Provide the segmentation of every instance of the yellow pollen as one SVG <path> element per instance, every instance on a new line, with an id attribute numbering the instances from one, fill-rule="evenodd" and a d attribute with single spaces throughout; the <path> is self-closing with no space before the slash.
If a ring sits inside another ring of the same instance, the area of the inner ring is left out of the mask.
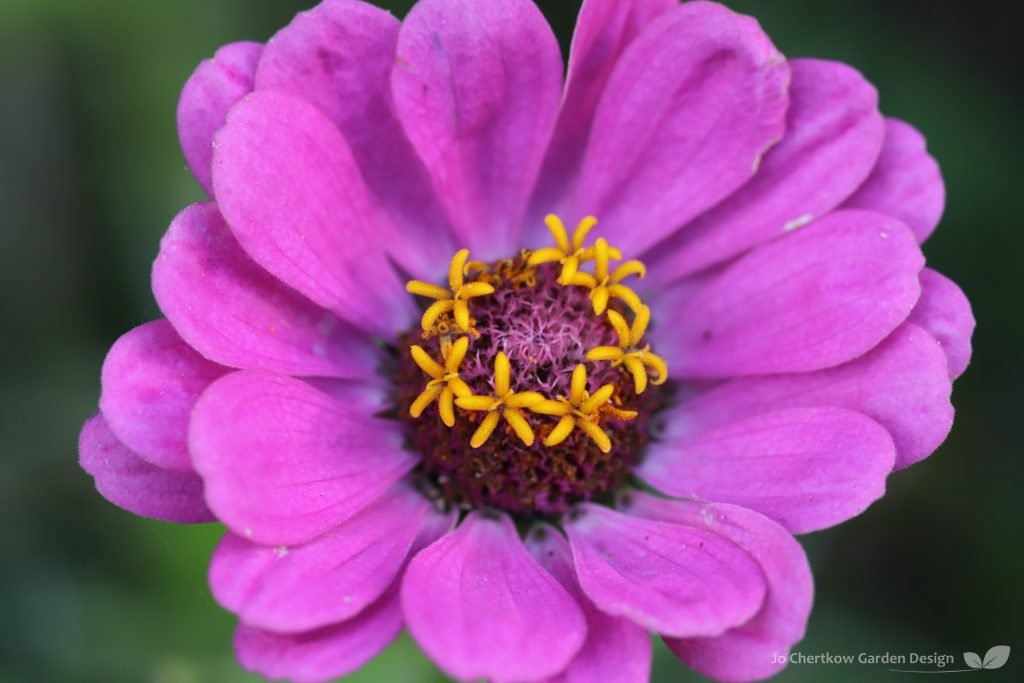
<path id="1" fill-rule="evenodd" d="M 526 446 L 533 446 L 535 433 L 526 416 L 530 413 L 560 418 L 542 442 L 550 448 L 561 444 L 577 429 L 583 432 L 605 453 L 611 452 L 612 443 L 601 422 L 605 419 L 627 421 L 638 417 L 638 412 L 623 407 L 614 384 L 605 384 L 591 394 L 588 390 L 587 371 L 582 362 L 573 369 L 570 395 L 551 398 L 534 391 L 512 392 L 511 362 L 503 351 L 494 358 L 493 395 L 475 395 L 460 375 L 460 367 L 469 350 L 471 339 L 479 338 L 469 311 L 469 299 L 493 294 L 497 289 L 533 287 L 538 283 L 537 266 L 555 262 L 562 266 L 557 282 L 564 286 L 587 287 L 595 315 L 604 315 L 617 335 L 618 345 L 593 347 L 585 355 L 590 361 L 611 363 L 613 367 L 622 366 L 632 377 L 636 394 L 644 393 L 648 384 L 659 385 L 668 380 L 667 363 L 642 342 L 650 321 L 650 310 L 635 292 L 621 282 L 632 275 L 643 278 L 647 267 L 639 260 L 624 261 L 612 270 L 610 261 L 622 261 L 622 254 L 601 237 L 591 246 L 584 246 L 588 235 L 598 222 L 592 215 L 580 221 L 570 239 L 562 220 L 551 214 L 544 221 L 554 237 L 556 246 L 520 252 L 518 259 L 505 259 L 492 264 L 469 260 L 467 248 L 455 253 L 448 271 L 448 288 L 414 280 L 407 283 L 407 292 L 435 300 L 422 315 L 423 338 L 438 336 L 441 358 L 439 362 L 418 345 L 409 347 L 414 362 L 429 378 L 424 389 L 410 405 L 409 414 L 416 419 L 436 400 L 441 421 L 450 428 L 455 424 L 457 410 L 484 413 L 469 443 L 475 449 L 485 444 L 503 420 Z M 629 324 L 618 307 L 608 308 L 612 298 L 621 301 L 634 315 Z M 593 261 L 593 272 L 585 272 L 580 266 Z"/>
<path id="2" fill-rule="evenodd" d="M 639 297 L 632 289 L 621 284 L 622 280 L 630 275 L 636 275 L 642 279 L 646 273 L 646 268 L 643 263 L 637 260 L 630 260 L 620 265 L 613 271 L 609 272 L 609 259 L 622 260 L 613 256 L 612 249 L 603 238 L 598 238 L 593 249 L 593 257 L 595 262 L 594 273 L 576 272 L 563 284 L 582 286 L 592 290 L 589 295 L 596 315 L 601 315 L 605 312 L 610 298 L 620 299 L 636 313 L 644 306 Z"/>
<path id="3" fill-rule="evenodd" d="M 488 440 L 496 428 L 502 416 L 525 445 L 530 446 L 534 443 L 534 432 L 522 413 L 522 409 L 528 409 L 545 400 L 543 395 L 536 392 L 528 392 L 512 393 L 511 388 L 511 370 L 509 360 L 503 352 L 499 352 L 495 358 L 494 379 L 494 395 L 490 396 L 467 395 L 456 398 L 455 404 L 466 411 L 487 412 L 470 441 L 471 448 L 479 448 Z"/>
<path id="4" fill-rule="evenodd" d="M 469 312 L 468 299 L 492 294 L 496 289 L 488 283 L 477 281 L 465 282 L 465 276 L 469 254 L 469 249 L 463 249 L 456 253 L 451 262 L 449 270 L 449 289 L 421 281 L 413 280 L 407 283 L 406 290 L 413 294 L 437 300 L 422 314 L 421 325 L 424 333 L 430 333 L 436 326 L 445 326 L 445 321 L 438 322 L 442 316 L 451 313 L 456 327 L 460 332 L 470 332 L 472 324 Z M 474 268 L 479 262 L 473 262 Z"/>
<path id="5" fill-rule="evenodd" d="M 544 444 L 549 447 L 558 445 L 571 435 L 574 429 L 578 428 L 589 436 L 604 453 L 611 452 L 611 441 L 599 424 L 602 411 L 614 393 L 614 386 L 607 383 L 591 395 L 587 390 L 587 376 L 585 366 L 579 363 L 573 372 L 571 383 L 571 392 L 569 398 L 561 397 L 556 400 L 545 400 L 531 407 L 532 412 L 560 417 L 559 421 L 546 438 Z M 617 411 L 619 419 L 634 419 L 638 414 L 633 411 Z"/>
<path id="6" fill-rule="evenodd" d="M 545 222 L 555 239 L 556 246 L 538 249 L 530 254 L 527 264 L 534 266 L 555 261 L 562 265 L 562 270 L 557 282 L 564 285 L 572 284 L 581 264 L 595 259 L 594 247 L 583 247 L 589 231 L 598 223 L 596 218 L 589 216 L 580 221 L 574 232 L 571 243 L 563 221 L 557 216 L 552 214 L 545 217 Z M 608 247 L 611 257 L 617 260 L 621 260 L 621 253 L 616 249 Z"/>
<path id="7" fill-rule="evenodd" d="M 414 362 L 432 379 L 428 382 L 424 391 L 415 399 L 410 408 L 410 415 L 417 419 L 429 405 L 437 400 L 442 423 L 451 428 L 455 422 L 454 405 L 455 397 L 469 396 L 472 392 L 466 383 L 460 378 L 458 370 L 468 350 L 469 338 L 464 336 L 453 343 L 443 359 L 443 365 L 438 363 L 418 345 L 411 346 L 410 351 Z"/>
<path id="8" fill-rule="evenodd" d="M 650 344 L 640 348 L 640 343 L 650 321 L 650 309 L 643 305 L 636 312 L 632 325 L 628 325 L 622 315 L 613 310 L 607 310 L 607 316 L 617 334 L 619 343 L 618 347 L 602 346 L 590 350 L 585 356 L 591 361 L 610 361 L 614 366 L 623 365 L 634 379 L 634 388 L 637 394 L 641 394 L 646 389 L 648 382 L 655 385 L 663 384 L 668 378 L 667 364 L 663 358 L 650 352 Z M 650 378 L 648 369 L 653 370 L 654 375 Z"/>

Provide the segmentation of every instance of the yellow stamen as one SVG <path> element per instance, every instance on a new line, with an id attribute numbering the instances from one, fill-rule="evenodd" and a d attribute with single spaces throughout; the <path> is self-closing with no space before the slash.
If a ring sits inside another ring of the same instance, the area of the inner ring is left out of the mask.
<path id="1" fill-rule="evenodd" d="M 600 346 L 590 350 L 586 355 L 589 360 L 596 361 L 611 361 L 617 364 L 621 362 L 625 354 L 622 348 L 606 346 Z"/>
<path id="2" fill-rule="evenodd" d="M 573 249 L 577 251 L 583 249 L 586 238 L 591 229 L 598 223 L 597 219 L 592 216 L 586 216 L 578 225 L 573 236 Z"/>
<path id="3" fill-rule="evenodd" d="M 644 264 L 637 260 L 629 260 L 616 267 L 610 277 L 610 281 L 615 283 L 620 282 L 626 277 L 630 275 L 637 275 L 638 279 L 643 279 L 646 274 L 646 268 Z"/>
<path id="4" fill-rule="evenodd" d="M 644 305 L 637 294 L 630 288 L 617 283 L 614 283 L 607 286 L 610 297 L 619 299 L 626 303 L 632 311 L 636 312 L 640 310 Z"/>
<path id="5" fill-rule="evenodd" d="M 555 240 L 557 246 L 543 248 L 532 252 L 528 259 L 528 265 L 533 266 L 557 261 L 563 267 L 557 281 L 563 285 L 572 284 L 581 264 L 595 259 L 595 249 L 584 246 L 588 234 L 597 223 L 597 219 L 592 216 L 588 216 L 581 220 L 574 231 L 571 243 L 565 226 L 559 217 L 553 214 L 545 217 L 545 223 Z M 621 252 L 605 244 L 605 248 L 612 259 L 621 260 Z"/>
<path id="6" fill-rule="evenodd" d="M 605 384 L 590 394 L 585 366 L 579 363 L 572 374 L 569 396 L 550 399 L 534 391 L 513 392 L 511 363 L 505 353 L 498 353 L 494 359 L 493 395 L 474 395 L 458 371 L 468 352 L 471 336 L 479 337 L 470 314 L 470 300 L 496 292 L 496 288 L 537 286 L 535 265 L 558 262 L 561 266 L 560 285 L 586 287 L 596 314 L 606 314 L 617 338 L 618 345 L 595 347 L 586 354 L 588 359 L 620 365 L 632 376 L 637 395 L 650 385 L 666 382 L 669 373 L 665 361 L 641 344 L 650 322 L 650 311 L 635 292 L 621 282 L 632 274 L 643 279 L 647 270 L 642 262 L 630 259 L 612 269 L 609 262 L 622 260 L 621 253 L 601 237 L 590 247 L 584 245 L 597 220 L 590 216 L 579 222 L 571 237 L 559 217 L 552 215 L 544 219 L 557 246 L 522 252 L 518 259 L 506 259 L 490 265 L 470 260 L 466 248 L 455 254 L 448 269 L 448 288 L 415 280 L 406 283 L 407 292 L 434 300 L 422 314 L 423 339 L 439 335 L 440 362 L 419 346 L 409 347 L 414 362 L 430 379 L 409 408 L 411 417 L 419 417 L 436 400 L 441 421 L 450 428 L 455 423 L 456 409 L 484 413 L 469 443 L 475 449 L 486 443 L 504 418 L 509 431 L 530 447 L 536 436 L 525 411 L 559 418 L 555 426 L 545 433 L 544 444 L 550 447 L 566 441 L 577 427 L 604 452 L 611 451 L 611 440 L 601 424 L 606 419 L 625 421 L 637 418 L 637 412 L 623 409 L 614 384 Z M 631 324 L 624 316 L 621 304 L 609 309 L 612 298 L 622 302 L 634 313 Z M 581 271 L 581 265 L 593 261 L 593 272 Z M 453 342 L 456 333 L 465 333 Z"/>
<path id="7" fill-rule="evenodd" d="M 480 396 L 472 395 L 460 396 L 455 399 L 455 404 L 464 410 L 487 413 L 472 438 L 470 444 L 473 448 L 479 448 L 490 438 L 502 416 L 517 435 L 528 447 L 534 443 L 534 432 L 520 410 L 530 408 L 544 401 L 544 397 L 536 392 L 525 392 L 515 393 L 511 391 L 511 368 L 509 360 L 503 352 L 499 352 L 495 358 L 494 377 L 494 396 Z"/>
<path id="8" fill-rule="evenodd" d="M 574 404 L 579 404 L 586 400 L 585 396 L 587 389 L 587 375 L 585 366 L 578 364 L 574 370 L 571 379 L 571 386 L 570 401 Z"/>
<path id="9" fill-rule="evenodd" d="M 569 415 L 564 415 L 559 421 L 549 434 L 544 442 L 547 447 L 555 446 L 563 442 L 571 433 L 575 427 L 576 421 L 574 417 Z"/>
<path id="10" fill-rule="evenodd" d="M 493 397 L 489 396 L 482 396 L 472 395 L 459 398 L 457 402 L 458 406 L 466 410 L 473 411 L 490 411 L 500 406 L 500 402 Z"/>
<path id="11" fill-rule="evenodd" d="M 413 294 L 439 300 L 449 297 L 449 291 L 442 287 L 435 285 L 418 281 L 409 281 L 406 287 L 407 291 Z"/>
<path id="12" fill-rule="evenodd" d="M 614 391 L 614 386 L 610 384 L 604 384 L 598 391 L 591 395 L 579 405 L 579 411 L 587 415 L 590 415 L 597 411 L 598 408 L 609 401 Z"/>
<path id="13" fill-rule="evenodd" d="M 455 302 L 451 300 L 439 300 L 429 306 L 421 318 L 421 326 L 425 333 L 431 330 L 440 317 L 454 309 Z"/>
<path id="14" fill-rule="evenodd" d="M 532 446 L 534 442 L 534 434 L 532 429 L 518 408 L 507 407 L 503 413 L 503 416 L 526 446 Z"/>
<path id="15" fill-rule="evenodd" d="M 472 437 L 470 443 L 471 447 L 475 449 L 483 445 L 490 437 L 493 433 L 499 421 L 500 417 L 499 413 L 495 412 L 489 412 L 484 418 Z"/>
<path id="16" fill-rule="evenodd" d="M 642 394 L 649 384 L 660 385 L 666 382 L 668 378 L 667 362 L 659 356 L 650 352 L 650 345 L 640 348 L 640 343 L 648 327 L 650 320 L 650 311 L 648 307 L 640 305 L 637 309 L 632 325 L 627 325 L 625 318 L 615 310 L 608 310 L 607 316 L 618 337 L 619 347 L 603 346 L 592 348 L 586 355 L 589 360 L 611 362 L 614 366 L 623 365 L 632 376 L 634 381 L 634 388 L 637 394 Z"/>
<path id="17" fill-rule="evenodd" d="M 638 395 L 643 393 L 647 386 L 648 379 L 646 369 L 644 363 L 638 358 L 631 354 L 623 358 L 623 363 L 627 369 L 632 374 L 634 381 L 634 386 L 635 390 Z"/>
<path id="18" fill-rule="evenodd" d="M 438 398 L 442 390 L 441 386 L 428 386 L 417 398 L 410 407 L 410 414 L 413 418 L 417 418 L 421 416 L 423 412 L 434 400 Z"/>
<path id="19" fill-rule="evenodd" d="M 614 310 L 608 310 L 607 316 L 617 334 L 619 341 L 620 347 L 627 347 L 631 345 L 631 327 L 625 320 L 621 314 Z M 639 313 L 636 318 L 639 319 Z"/>
<path id="20" fill-rule="evenodd" d="M 629 339 L 632 346 L 638 346 L 648 327 L 650 320 L 650 309 L 646 306 L 642 306 L 636 313 L 634 320 L 629 329 Z"/>
<path id="21" fill-rule="evenodd" d="M 609 246 L 605 238 L 599 238 L 592 249 L 580 249 L 562 259 L 563 267 L 562 273 L 558 280 L 560 284 L 586 287 L 591 290 L 589 295 L 596 315 L 603 315 L 611 298 L 620 299 L 636 313 L 644 306 L 639 297 L 627 286 L 620 284 L 622 280 L 630 275 L 636 275 L 641 278 L 647 273 L 643 262 L 631 260 L 618 266 L 614 271 L 609 272 L 609 260 L 621 260 L 621 253 Z M 593 274 L 578 271 L 579 262 L 590 259 L 584 257 L 592 257 L 595 263 Z M 554 254 L 546 254 L 545 259 L 554 260 Z M 590 224 L 587 231 L 594 225 Z"/>
<path id="22" fill-rule="evenodd" d="M 598 424 L 591 422 L 578 420 L 576 425 L 594 441 L 603 452 L 608 453 L 611 449 L 611 441 L 605 432 Z"/>
<path id="23" fill-rule="evenodd" d="M 455 421 L 454 404 L 456 397 L 469 396 L 471 392 L 468 386 L 459 376 L 459 368 L 468 350 L 469 338 L 464 336 L 453 343 L 442 345 L 443 365 L 438 363 L 423 349 L 417 345 L 410 347 L 411 356 L 419 368 L 431 378 L 425 389 L 414 401 L 410 407 L 410 415 L 417 419 L 430 404 L 437 400 L 441 419 L 446 426 L 452 427 Z"/>
<path id="24" fill-rule="evenodd" d="M 413 294 L 435 299 L 435 303 L 431 304 L 424 313 L 421 319 L 421 327 L 425 333 L 429 333 L 437 325 L 444 324 L 438 322 L 442 315 L 451 312 L 457 328 L 463 332 L 470 332 L 472 323 L 469 313 L 468 299 L 490 294 L 496 291 L 492 285 L 482 281 L 465 282 L 465 273 L 469 269 L 475 268 L 478 262 L 468 262 L 469 253 L 468 249 L 462 249 L 453 256 L 449 269 L 449 289 L 428 283 L 414 280 L 407 283 L 406 290 Z"/>
<path id="25" fill-rule="evenodd" d="M 586 390 L 587 383 L 586 370 L 584 364 L 579 364 L 573 371 L 570 398 L 560 397 L 557 401 L 545 400 L 531 407 L 532 412 L 562 417 L 545 439 L 544 444 L 550 447 L 558 445 L 567 439 L 577 426 L 583 431 L 606 453 L 611 450 L 611 441 L 599 425 L 601 408 L 608 403 L 614 392 L 614 385 L 606 384 L 591 395 Z"/>

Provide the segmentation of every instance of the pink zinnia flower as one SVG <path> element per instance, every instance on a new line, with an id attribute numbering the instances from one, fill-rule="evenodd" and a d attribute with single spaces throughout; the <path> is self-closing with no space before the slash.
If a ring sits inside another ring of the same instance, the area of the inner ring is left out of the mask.
<path id="1" fill-rule="evenodd" d="M 754 20 L 708 2 L 585 0 L 565 76 L 553 32 L 530 0 L 420 0 L 404 22 L 356 0 L 327 0 L 263 44 L 233 43 L 199 66 L 183 90 L 178 116 L 185 159 L 212 201 L 187 208 L 172 222 L 153 269 L 153 290 L 165 317 L 130 331 L 112 347 L 103 369 L 100 411 L 81 432 L 81 462 L 107 499 L 136 514 L 175 522 L 221 521 L 229 530 L 212 558 L 210 582 L 217 601 L 240 617 L 235 644 L 242 665 L 269 677 L 320 682 L 360 668 L 406 628 L 431 658 L 455 679 L 641 681 L 649 677 L 651 631 L 696 671 L 727 681 L 766 678 L 803 634 L 812 600 L 811 573 L 795 534 L 826 528 L 858 514 L 882 495 L 888 474 L 929 456 L 952 426 L 951 382 L 968 364 L 973 319 L 957 285 L 925 266 L 919 245 L 938 223 L 945 199 L 939 171 L 913 127 L 879 115 L 875 89 L 848 65 L 782 57 Z"/>

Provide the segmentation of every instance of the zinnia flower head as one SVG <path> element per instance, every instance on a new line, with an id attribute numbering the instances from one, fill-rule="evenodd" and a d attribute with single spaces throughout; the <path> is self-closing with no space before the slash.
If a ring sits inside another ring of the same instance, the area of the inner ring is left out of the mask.
<path id="1" fill-rule="evenodd" d="M 165 318 L 137 327 L 116 342 L 104 363 L 99 413 L 81 431 L 81 462 L 106 498 L 137 515 L 178 522 L 221 521 L 228 530 L 209 567 L 213 596 L 240 619 L 234 643 L 241 664 L 268 677 L 320 682 L 359 669 L 405 628 L 439 667 L 458 680 L 646 681 L 652 631 L 690 668 L 725 681 L 770 677 L 803 633 L 813 597 L 809 565 L 793 534 L 823 529 L 858 514 L 882 495 L 887 475 L 929 456 L 952 425 L 951 382 L 968 364 L 973 319 L 958 287 L 925 266 L 919 245 L 937 224 L 945 201 L 939 171 L 914 128 L 879 114 L 876 92 L 855 69 L 834 62 L 784 59 L 755 21 L 710 2 L 584 0 L 565 77 L 555 37 L 530 0 L 421 0 L 403 21 L 357 0 L 326 0 L 263 44 L 233 43 L 199 66 L 182 93 L 177 117 L 186 160 L 212 201 L 188 207 L 170 225 L 153 268 L 153 290 Z"/>

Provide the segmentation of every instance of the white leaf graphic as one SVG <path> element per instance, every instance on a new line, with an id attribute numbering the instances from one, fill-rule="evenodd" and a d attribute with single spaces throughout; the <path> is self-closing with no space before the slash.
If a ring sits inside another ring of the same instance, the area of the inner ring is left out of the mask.
<path id="1" fill-rule="evenodd" d="M 978 654 L 971 652 L 964 652 L 963 654 L 966 665 L 973 669 L 981 669 L 983 666 L 981 658 Z"/>
<path id="2" fill-rule="evenodd" d="M 996 669 L 1000 668 L 1007 662 L 1010 652 L 1010 647 L 1006 645 L 999 645 L 991 648 L 986 652 L 982 666 L 985 669 Z"/>

